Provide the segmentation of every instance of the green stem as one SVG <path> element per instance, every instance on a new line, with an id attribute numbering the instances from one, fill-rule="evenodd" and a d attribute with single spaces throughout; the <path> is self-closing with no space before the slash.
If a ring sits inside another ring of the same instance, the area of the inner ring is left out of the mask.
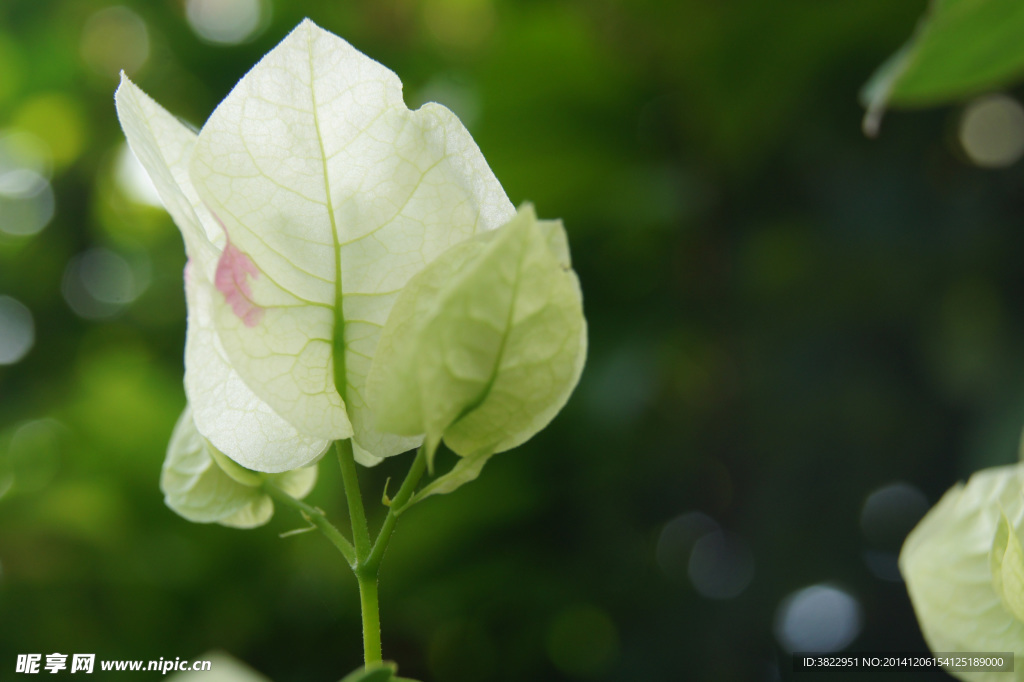
<path id="1" fill-rule="evenodd" d="M 376 574 L 379 570 L 380 564 L 399 516 L 409 501 L 426 468 L 425 446 L 421 446 L 417 452 L 414 460 L 399 491 L 391 502 L 387 516 L 375 541 L 371 552 L 362 566 Z"/>
<path id="2" fill-rule="evenodd" d="M 368 527 L 362 501 L 354 459 L 351 440 L 335 441 L 345 491 L 349 510 L 355 550 L 358 562 L 361 565 L 369 554 L 371 549 Z"/>
<path id="3" fill-rule="evenodd" d="M 364 653 L 364 665 L 368 667 L 374 663 L 380 663 L 382 659 L 381 629 L 379 611 L 378 588 L 378 580 L 376 572 L 368 572 L 357 568 L 355 572 L 358 583 L 362 618 Z"/>
<path id="4" fill-rule="evenodd" d="M 382 662 L 382 652 L 378 586 L 378 578 L 380 565 L 398 518 L 408 504 L 426 468 L 425 446 L 418 450 L 404 482 L 390 505 L 389 510 L 375 541 L 371 545 L 368 526 L 360 491 L 351 440 L 335 442 L 345 490 L 352 528 L 354 544 L 350 542 L 326 517 L 323 512 L 295 498 L 268 482 L 264 482 L 262 489 L 276 500 L 299 511 L 333 543 L 352 568 L 358 583 L 362 618 L 364 653 L 364 666 Z"/>
<path id="5" fill-rule="evenodd" d="M 377 577 L 376 571 L 366 571 L 365 562 L 370 553 L 371 549 L 368 527 L 358 481 L 351 440 L 335 441 L 337 452 L 347 499 L 357 561 L 354 567 L 354 571 L 359 587 L 364 649 L 364 665 L 382 662 L 382 654 Z"/>
<path id="6" fill-rule="evenodd" d="M 293 497 L 270 483 L 264 483 L 263 490 L 277 501 L 297 509 L 327 537 L 337 548 L 351 567 L 355 568 L 357 564 L 356 552 L 352 545 L 336 527 L 332 525 L 323 512 Z"/>
<path id="7" fill-rule="evenodd" d="M 382 651 L 378 588 L 378 579 L 380 564 L 398 517 L 411 499 L 413 493 L 426 468 L 425 448 L 420 448 L 400 489 L 390 506 L 387 516 L 375 541 L 371 546 L 367 522 L 358 481 L 351 441 L 335 442 L 348 504 L 352 528 L 356 561 L 352 565 L 359 589 L 362 618 L 364 651 L 364 666 L 382 662 Z"/>

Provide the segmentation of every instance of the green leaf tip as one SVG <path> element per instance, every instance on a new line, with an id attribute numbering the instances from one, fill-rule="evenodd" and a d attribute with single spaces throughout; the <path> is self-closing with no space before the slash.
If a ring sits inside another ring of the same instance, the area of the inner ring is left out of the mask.
<path id="1" fill-rule="evenodd" d="M 477 476 L 490 455 L 519 446 L 547 425 L 564 405 L 578 381 L 585 361 L 587 340 L 579 282 L 571 267 L 567 239 L 560 221 L 538 221 L 532 205 L 525 204 L 513 219 L 495 231 L 482 233 L 451 248 L 409 281 L 398 297 L 387 320 L 367 381 L 367 397 L 381 430 L 407 435 L 424 434 L 428 445 L 443 442 L 462 458 L 451 472 L 429 484 L 414 499 L 452 490 Z M 432 448 L 427 448 L 428 465 L 432 466 Z"/>
<path id="2" fill-rule="evenodd" d="M 172 433 L 161 475 L 160 484 L 167 506 L 186 519 L 198 523 L 214 523 L 237 528 L 252 528 L 265 524 L 272 516 L 274 509 L 273 501 L 263 489 L 263 485 L 274 485 L 294 497 L 301 498 L 309 493 L 316 481 L 317 471 L 314 465 L 279 474 L 262 474 L 244 469 L 221 453 L 196 430 L 190 409 L 186 407 Z"/>
<path id="3" fill-rule="evenodd" d="M 1017 0 L 934 0 L 908 41 L 877 69 L 862 90 L 861 99 L 867 109 L 863 123 L 865 134 L 876 136 L 885 110 L 891 106 L 914 107 L 947 103 L 1003 87 L 1024 76 L 1024 4 Z"/>

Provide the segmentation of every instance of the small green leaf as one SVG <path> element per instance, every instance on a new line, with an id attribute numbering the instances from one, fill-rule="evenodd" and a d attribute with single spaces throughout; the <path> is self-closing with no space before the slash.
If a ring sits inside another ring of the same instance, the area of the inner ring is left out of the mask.
<path id="1" fill-rule="evenodd" d="M 909 41 L 879 68 L 862 90 L 861 98 L 868 109 L 864 122 L 865 131 L 870 135 L 876 134 L 884 110 L 890 106 L 923 106 L 944 103 L 1005 86 L 1024 76 L 1024 4 L 1018 0 L 934 0 Z"/>
<path id="2" fill-rule="evenodd" d="M 560 221 L 537 221 L 532 205 L 525 205 L 514 218 L 496 231 L 484 233 L 453 247 L 412 279 L 399 295 L 385 326 L 367 382 L 368 401 L 376 415 L 379 430 L 405 435 L 426 434 L 427 445 L 444 440 L 448 447 L 463 458 L 449 474 L 433 482 L 416 497 L 451 491 L 476 477 L 489 456 L 521 444 L 547 425 L 565 403 L 580 377 L 586 354 L 586 330 L 579 283 L 570 266 L 567 241 Z"/>
<path id="3" fill-rule="evenodd" d="M 409 503 L 410 505 L 420 501 L 425 498 L 435 494 L 446 494 L 454 491 L 463 485 L 476 479 L 493 453 L 488 453 L 460 458 L 450 471 L 431 482 L 413 496 Z"/>
<path id="4" fill-rule="evenodd" d="M 991 553 L 991 562 L 993 585 L 996 592 L 1002 599 L 1008 610 L 1020 620 L 1024 622 L 1024 549 L 1018 536 L 1005 514 L 1002 514 L 993 542 Z"/>
<path id="5" fill-rule="evenodd" d="M 162 471 L 160 484 L 167 504 L 172 510 L 190 521 L 201 523 L 219 523 L 226 526 L 242 528 L 252 528 L 266 523 L 272 516 L 274 507 L 271 498 L 261 489 L 264 482 L 274 485 L 296 498 L 304 497 L 314 486 L 317 474 L 315 465 L 279 474 L 261 474 L 243 468 L 218 451 L 195 428 L 190 408 L 186 407 L 173 432 Z"/>

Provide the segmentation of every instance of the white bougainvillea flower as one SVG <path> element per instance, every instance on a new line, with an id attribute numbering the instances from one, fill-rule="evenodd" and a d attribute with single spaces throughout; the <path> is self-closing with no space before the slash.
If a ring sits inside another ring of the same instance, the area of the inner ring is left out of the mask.
<path id="1" fill-rule="evenodd" d="M 1021 549 L 1020 535 L 1024 525 L 1024 464 L 985 469 L 973 475 L 965 485 L 961 483 L 949 490 L 908 536 L 901 551 L 900 566 L 924 636 L 931 649 L 937 652 L 1015 652 L 1017 662 L 1024 660 L 1024 623 L 1020 618 L 1024 613 L 1024 553 Z M 1008 679 L 1005 672 L 950 672 L 962 680 L 995 681 Z"/>
<path id="2" fill-rule="evenodd" d="M 273 501 L 261 487 L 265 481 L 297 499 L 305 497 L 314 487 L 317 476 L 316 464 L 277 474 L 261 474 L 243 468 L 218 451 L 195 428 L 189 408 L 185 409 L 172 434 L 162 471 L 160 484 L 168 506 L 178 514 L 191 521 L 201 523 L 215 523 L 238 528 L 252 528 L 266 523 L 272 516 L 274 509 Z"/>
<path id="3" fill-rule="evenodd" d="M 189 322 L 185 361 L 185 386 L 197 430 L 236 462 L 257 471 L 280 472 L 306 464 L 319 456 L 331 441 L 352 437 L 356 459 L 367 465 L 417 446 L 421 438 L 379 432 L 365 398 L 365 380 L 391 306 L 408 280 L 450 247 L 479 232 L 499 227 L 516 212 L 468 132 L 450 111 L 432 102 L 413 112 L 404 105 L 397 75 L 306 19 L 241 80 L 195 136 L 124 77 L 115 99 L 128 142 L 150 175 L 184 238 L 189 259 L 185 277 Z"/>

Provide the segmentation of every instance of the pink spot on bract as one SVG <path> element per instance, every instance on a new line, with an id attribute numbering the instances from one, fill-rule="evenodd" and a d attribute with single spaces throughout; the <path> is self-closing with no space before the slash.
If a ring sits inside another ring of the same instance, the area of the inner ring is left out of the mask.
<path id="1" fill-rule="evenodd" d="M 265 311 L 251 300 L 252 295 L 248 277 L 259 278 L 260 272 L 249 257 L 228 241 L 219 260 L 215 276 L 215 286 L 224 296 L 226 301 L 247 327 L 256 326 L 261 320 Z"/>

